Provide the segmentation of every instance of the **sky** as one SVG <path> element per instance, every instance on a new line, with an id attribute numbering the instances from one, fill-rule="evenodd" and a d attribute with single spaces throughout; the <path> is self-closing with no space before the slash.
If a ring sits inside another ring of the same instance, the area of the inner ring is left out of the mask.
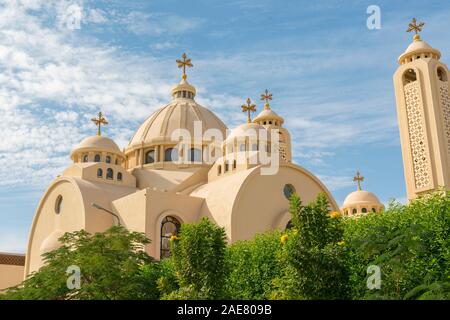
<path id="1" fill-rule="evenodd" d="M 32 219 L 40 198 L 51 181 L 70 164 L 69 154 L 72 148 L 85 137 L 96 134 L 96 129 L 90 120 L 101 109 L 110 123 L 104 130 L 104 134 L 114 139 L 120 147 L 125 147 L 136 129 L 154 110 L 170 101 L 170 90 L 181 78 L 175 62 L 185 51 L 195 66 L 188 71 L 190 83 L 197 87 L 196 101 L 214 111 L 230 129 L 246 121 L 240 107 L 248 96 L 256 101 L 266 88 L 273 93 L 272 109 L 285 118 L 285 125 L 292 137 L 294 162 L 318 176 L 330 190 L 339 204 L 356 188 L 352 180 L 357 169 L 364 176 L 363 189 L 374 192 L 384 204 L 393 199 L 405 203 L 406 196 L 392 77 L 398 65 L 397 58 L 413 40 L 405 31 L 412 16 L 426 22 L 421 38 L 440 51 L 445 64 L 449 55 L 450 4 L 443 1 L 371 1 L 333 0 L 324 1 L 236 0 L 161 1 L 0 0 L 0 122 L 2 137 L 0 141 L 0 252 L 24 252 Z M 367 8 L 371 5 L 380 7 L 380 29 L 369 29 Z M 263 103 L 258 101 L 258 110 L 262 109 Z"/>

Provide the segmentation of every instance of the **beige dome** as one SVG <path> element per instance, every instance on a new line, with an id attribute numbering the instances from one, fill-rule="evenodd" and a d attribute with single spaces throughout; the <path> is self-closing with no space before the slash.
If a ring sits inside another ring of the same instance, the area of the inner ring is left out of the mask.
<path id="1" fill-rule="evenodd" d="M 427 53 L 436 55 L 438 60 L 440 58 L 441 54 L 439 50 L 432 48 L 429 44 L 422 40 L 421 39 L 419 35 L 415 35 L 414 40 L 407 48 L 403 54 L 398 58 L 399 63 L 405 59 L 411 57 L 409 56 L 418 55 L 423 53 Z"/>
<path id="2" fill-rule="evenodd" d="M 343 206 L 345 207 L 347 206 L 351 206 L 357 204 L 378 204 L 380 205 L 381 203 L 377 197 L 372 193 L 368 191 L 362 190 L 358 190 L 351 193 L 345 198 Z"/>
<path id="3" fill-rule="evenodd" d="M 224 138 L 227 129 L 224 123 L 212 112 L 206 108 L 199 105 L 193 99 L 183 98 L 175 98 L 171 103 L 153 113 L 138 129 L 129 143 L 129 147 L 140 146 L 143 142 L 144 144 L 163 143 L 170 142 L 172 132 L 177 129 L 183 129 L 188 130 L 192 138 L 194 136 L 194 121 L 201 121 L 202 125 L 202 134 L 209 129 L 217 129 L 221 131 Z"/>
<path id="4" fill-rule="evenodd" d="M 258 116 L 254 119 L 253 118 L 253 122 L 260 123 L 261 121 L 268 120 L 273 120 L 280 121 L 280 124 L 283 124 L 284 120 L 284 119 L 272 110 L 270 109 L 264 109 L 264 110 L 260 112 Z"/>
<path id="5" fill-rule="evenodd" d="M 257 138 L 259 135 L 261 130 L 266 133 L 267 131 L 263 126 L 256 123 L 245 123 L 232 130 L 232 131 L 228 137 L 227 136 L 226 142 L 228 142 L 232 141 L 237 138 L 250 137 Z M 266 135 L 268 140 L 269 138 L 270 140 L 270 135 Z"/>
<path id="6" fill-rule="evenodd" d="M 74 155 L 78 153 L 86 152 L 90 151 L 105 152 L 122 155 L 121 151 L 115 142 L 111 139 L 107 137 L 101 136 L 95 135 L 97 136 L 92 136 L 88 137 L 83 140 L 72 150 L 71 155 L 72 160 Z"/>

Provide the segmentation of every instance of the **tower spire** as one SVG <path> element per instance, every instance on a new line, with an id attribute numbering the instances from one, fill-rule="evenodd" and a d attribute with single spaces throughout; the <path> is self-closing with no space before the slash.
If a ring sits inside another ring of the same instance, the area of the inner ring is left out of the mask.
<path id="1" fill-rule="evenodd" d="M 97 135 L 100 136 L 101 136 L 101 125 L 108 125 L 108 123 L 103 115 L 101 111 L 100 111 L 97 118 L 92 118 L 91 121 L 95 123 L 95 124 L 98 128 Z"/>
<path id="2" fill-rule="evenodd" d="M 361 189 L 361 182 L 364 181 L 364 177 L 360 175 L 359 169 L 356 173 L 356 174 L 353 179 L 354 182 L 357 182 L 358 187 L 357 188 L 358 191 L 362 190 Z"/>
<path id="3" fill-rule="evenodd" d="M 251 118 L 250 113 L 256 111 L 256 105 L 252 103 L 250 98 L 247 98 L 246 102 L 247 103 L 241 106 L 242 110 L 242 112 L 247 112 L 248 116 L 248 123 L 251 123 Z"/>

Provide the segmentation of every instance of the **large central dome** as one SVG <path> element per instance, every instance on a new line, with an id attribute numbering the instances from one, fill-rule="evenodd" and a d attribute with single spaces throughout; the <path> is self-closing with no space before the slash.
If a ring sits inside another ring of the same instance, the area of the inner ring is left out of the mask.
<path id="1" fill-rule="evenodd" d="M 202 134 L 209 129 L 216 129 L 220 130 L 225 138 L 226 128 L 225 124 L 212 112 L 206 108 L 196 103 L 194 99 L 195 93 L 195 88 L 188 83 L 184 78 L 180 84 L 175 87 L 172 92 L 173 98 L 172 102 L 153 113 L 138 129 L 131 140 L 128 147 L 132 147 L 139 146 L 143 144 L 147 144 L 172 142 L 171 136 L 175 129 L 186 129 L 194 138 L 194 121 L 201 121 L 202 125 Z"/>

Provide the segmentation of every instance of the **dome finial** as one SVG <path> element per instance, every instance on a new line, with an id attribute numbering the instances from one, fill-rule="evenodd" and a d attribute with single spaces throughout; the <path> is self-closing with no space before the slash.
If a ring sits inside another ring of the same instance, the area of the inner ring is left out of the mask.
<path id="1" fill-rule="evenodd" d="M 251 103 L 251 99 L 249 98 L 247 98 L 246 102 L 247 104 L 242 105 L 241 108 L 242 108 L 242 112 L 247 112 L 248 114 L 248 123 L 251 123 L 251 119 L 250 114 L 251 112 L 255 112 L 256 110 L 256 105 Z"/>
<path id="2" fill-rule="evenodd" d="M 92 118 L 91 121 L 95 123 L 95 124 L 98 128 L 97 135 L 100 136 L 101 136 L 101 125 L 108 125 L 108 123 L 103 115 L 101 111 L 100 111 L 97 118 Z"/>
<path id="3" fill-rule="evenodd" d="M 410 32 L 414 31 L 415 33 L 414 38 L 413 36 L 414 41 L 421 41 L 419 33 L 422 31 L 423 27 L 426 24 L 423 22 L 417 23 L 417 22 L 416 18 L 412 18 L 412 21 L 409 23 L 408 28 L 406 31 L 406 32 Z"/>
<path id="4" fill-rule="evenodd" d="M 361 182 L 364 181 L 364 177 L 360 175 L 360 173 L 358 169 L 356 173 L 356 174 L 353 179 L 354 182 L 357 182 L 358 186 L 358 189 L 356 190 L 360 191 L 361 189 Z"/>
<path id="5" fill-rule="evenodd" d="M 178 65 L 178 68 L 183 68 L 183 73 L 182 77 L 185 81 L 187 77 L 186 72 L 186 67 L 193 67 L 193 64 L 191 63 L 191 59 L 187 57 L 186 53 L 183 53 L 182 58 L 182 60 L 177 59 L 176 61 Z"/>
<path id="6" fill-rule="evenodd" d="M 264 93 L 261 94 L 261 100 L 266 102 L 264 108 L 266 110 L 270 110 L 269 100 L 272 100 L 273 94 L 271 93 L 266 89 Z"/>

